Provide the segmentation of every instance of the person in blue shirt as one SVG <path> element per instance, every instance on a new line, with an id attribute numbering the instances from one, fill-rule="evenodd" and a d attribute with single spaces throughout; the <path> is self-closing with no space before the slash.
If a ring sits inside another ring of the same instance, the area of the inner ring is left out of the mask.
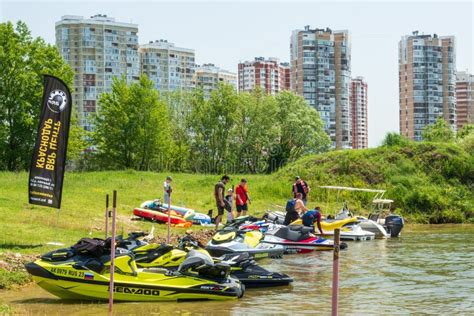
<path id="1" fill-rule="evenodd" d="M 317 223 L 317 226 L 320 232 L 321 236 L 325 236 L 324 235 L 321 225 L 321 209 L 318 205 L 314 210 L 309 210 L 304 213 L 302 217 L 302 222 L 304 226 L 313 227 L 315 222 Z"/>

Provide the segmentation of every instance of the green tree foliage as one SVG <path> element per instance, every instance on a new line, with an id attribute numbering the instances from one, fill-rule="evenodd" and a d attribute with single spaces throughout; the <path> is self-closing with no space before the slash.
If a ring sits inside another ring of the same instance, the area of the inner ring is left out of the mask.
<path id="1" fill-rule="evenodd" d="M 265 172 L 267 169 L 269 155 L 278 137 L 279 129 L 275 121 L 278 109 L 278 105 L 274 97 L 269 96 L 265 96 L 261 90 L 256 90 L 251 93 L 243 93 L 239 95 L 239 101 L 235 113 L 235 123 L 232 129 L 231 142 L 235 172 L 243 172 L 258 173 Z"/>
<path id="2" fill-rule="evenodd" d="M 397 208 L 408 221 L 431 223 L 456 222 L 474 222 L 474 196 L 472 192 L 474 184 L 474 155 L 455 143 L 410 142 L 404 146 L 383 147 L 360 150 L 334 151 L 318 155 L 310 155 L 286 166 L 273 175 L 275 183 L 282 178 L 290 180 L 296 175 L 301 175 L 313 188 L 310 195 L 310 201 L 314 201 L 326 208 L 325 203 L 329 200 L 335 203 L 338 197 L 339 204 L 346 200 L 351 210 L 370 207 L 373 196 L 367 193 L 343 192 L 339 195 L 317 187 L 317 185 L 327 185 L 346 186 L 387 190 L 384 197 L 394 200 L 393 209 Z M 337 212 L 341 205 L 332 204 L 329 213 Z"/>
<path id="3" fill-rule="evenodd" d="M 188 134 L 190 141 L 191 158 L 194 162 L 191 165 L 193 171 L 217 173 L 224 172 L 229 162 L 233 143 L 230 138 L 230 132 L 235 122 L 235 113 L 238 102 L 238 97 L 233 88 L 229 85 L 222 85 L 216 90 L 212 91 L 210 99 L 205 99 L 202 91 L 198 89 L 192 99 L 189 118 L 188 116 Z"/>
<path id="4" fill-rule="evenodd" d="M 70 67 L 64 61 L 55 47 L 46 43 L 40 38 L 33 38 L 25 23 L 19 21 L 15 26 L 10 22 L 0 23 L 0 169 L 7 170 L 22 170 L 27 169 L 31 160 L 31 155 L 34 145 L 42 102 L 43 82 L 43 74 L 50 74 L 60 78 L 71 88 L 73 77 L 73 73 Z"/>
<path id="5" fill-rule="evenodd" d="M 170 152 L 170 128 L 168 115 L 165 104 L 160 100 L 152 82 L 146 76 L 142 76 L 138 82 L 127 85 L 125 78 L 114 80 L 111 92 L 102 94 L 99 101 L 100 108 L 95 119 L 95 129 L 93 137 L 96 148 L 95 158 L 100 168 L 115 169 L 159 170 L 163 168 L 162 163 L 168 159 Z"/>
<path id="6" fill-rule="evenodd" d="M 456 137 L 459 140 L 461 140 L 470 135 L 474 134 L 474 124 L 466 124 L 457 132 Z"/>
<path id="7" fill-rule="evenodd" d="M 330 139 L 323 129 L 323 123 L 319 116 L 319 113 L 313 108 L 308 106 L 302 97 L 296 95 L 290 92 L 285 91 L 276 96 L 277 110 L 273 119 L 278 129 L 278 136 L 270 151 L 268 167 L 268 172 L 274 171 L 289 162 L 297 159 L 308 153 L 318 153 L 328 150 L 330 146 Z"/>
<path id="8" fill-rule="evenodd" d="M 407 138 L 395 132 L 389 132 L 391 133 L 387 133 L 383 141 L 382 142 L 382 146 L 386 147 L 399 146 L 405 146 L 409 144 L 410 140 Z"/>
<path id="9" fill-rule="evenodd" d="M 441 117 L 433 124 L 425 126 L 422 132 L 422 136 L 424 141 L 437 142 L 450 142 L 454 141 L 454 137 L 455 135 L 453 131 L 444 119 Z"/>
<path id="10" fill-rule="evenodd" d="M 251 93 L 238 93 L 229 85 L 222 84 L 206 99 L 201 89 L 189 94 L 170 94 L 169 107 L 172 117 L 179 119 L 174 128 L 181 126 L 174 133 L 178 135 L 183 148 L 189 149 L 189 170 L 195 172 L 218 173 L 224 172 L 235 173 L 251 173 L 270 172 L 289 162 L 309 153 L 317 153 L 328 149 L 330 140 L 323 130 L 323 125 L 317 112 L 308 106 L 303 99 L 289 92 L 284 92 L 276 97 L 266 95 L 258 90 Z"/>
<path id="11" fill-rule="evenodd" d="M 68 164 L 72 164 L 76 165 L 80 163 L 82 156 L 87 149 L 91 146 L 90 139 L 90 132 L 87 131 L 80 126 L 79 123 L 80 118 L 77 112 L 73 110 L 71 117 L 70 127 L 69 134 L 67 152 L 67 156 Z"/>

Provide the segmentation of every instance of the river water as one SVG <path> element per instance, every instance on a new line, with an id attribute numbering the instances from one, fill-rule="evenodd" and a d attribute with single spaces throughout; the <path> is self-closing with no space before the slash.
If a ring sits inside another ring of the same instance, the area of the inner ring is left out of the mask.
<path id="1" fill-rule="evenodd" d="M 341 251 L 340 268 L 340 296 L 339 307 L 340 315 L 376 315 L 445 314 L 474 315 L 474 225 L 415 225 L 404 228 L 401 238 L 360 242 L 349 242 L 349 250 Z M 282 259 L 267 259 L 260 261 L 261 265 L 269 269 L 289 274 L 295 279 L 293 286 L 268 289 L 248 289 L 243 299 L 229 302 L 202 302 L 122 303 L 113 305 L 116 315 L 190 315 L 203 314 L 212 315 L 293 314 L 297 315 L 310 314 L 328 315 L 331 311 L 332 251 L 307 254 L 286 256 Z M 16 313 L 36 315 L 90 315 L 107 313 L 107 303 L 72 303 L 60 301 L 34 284 L 21 289 L 0 293 L 0 301 L 9 304 Z"/>

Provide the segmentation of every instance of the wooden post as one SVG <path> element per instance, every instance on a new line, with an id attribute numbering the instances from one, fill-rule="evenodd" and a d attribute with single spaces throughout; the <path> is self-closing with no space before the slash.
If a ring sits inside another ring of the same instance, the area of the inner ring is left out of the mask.
<path id="1" fill-rule="evenodd" d="M 108 237 L 109 215 L 109 194 L 106 194 L 106 201 L 105 218 L 105 239 L 109 238 Z"/>
<path id="2" fill-rule="evenodd" d="M 112 221 L 112 225 L 111 232 L 112 230 L 111 242 L 110 267 L 110 271 L 109 294 L 109 313 L 111 316 L 113 307 L 114 283 L 114 274 L 115 266 L 114 262 L 115 256 L 115 249 L 116 227 L 116 212 L 117 192 L 115 189 L 113 192 Z"/>
<path id="3" fill-rule="evenodd" d="M 167 244 L 170 244 L 170 234 L 171 216 L 171 192 L 169 192 L 168 195 L 169 195 L 168 202 L 168 214 L 167 231 Z"/>
<path id="4" fill-rule="evenodd" d="M 340 229 L 338 228 L 334 230 L 334 241 L 333 264 L 333 268 L 332 291 L 332 316 L 337 316 L 338 314 L 338 295 L 339 267 L 339 262 L 340 240 Z"/>

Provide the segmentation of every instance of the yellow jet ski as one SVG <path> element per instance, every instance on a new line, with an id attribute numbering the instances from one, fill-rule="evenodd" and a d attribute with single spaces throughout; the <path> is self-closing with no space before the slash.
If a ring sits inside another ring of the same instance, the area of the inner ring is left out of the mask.
<path id="1" fill-rule="evenodd" d="M 229 277 L 230 266 L 222 263 L 214 263 L 210 257 L 191 249 L 176 271 L 169 271 L 165 269 L 138 269 L 133 254 L 129 252 L 118 254 L 114 261 L 116 271 L 114 275 L 114 301 L 153 301 L 200 300 L 228 300 L 242 297 L 244 292 L 244 286 L 236 279 Z M 41 287 L 52 294 L 64 299 L 93 300 L 107 300 L 109 295 L 110 255 L 97 255 L 99 252 L 79 252 L 72 248 L 50 252 L 43 256 L 39 260 L 25 265 L 28 272 L 33 276 L 33 280 Z"/>
<path id="2" fill-rule="evenodd" d="M 321 221 L 321 226 L 324 232 L 325 231 L 333 231 L 337 228 L 341 228 L 346 225 L 355 223 L 359 222 L 357 217 L 350 217 L 345 219 L 337 220 L 330 220 L 326 219 Z M 300 219 L 298 219 L 294 221 L 289 225 L 302 225 L 302 220 Z"/>

